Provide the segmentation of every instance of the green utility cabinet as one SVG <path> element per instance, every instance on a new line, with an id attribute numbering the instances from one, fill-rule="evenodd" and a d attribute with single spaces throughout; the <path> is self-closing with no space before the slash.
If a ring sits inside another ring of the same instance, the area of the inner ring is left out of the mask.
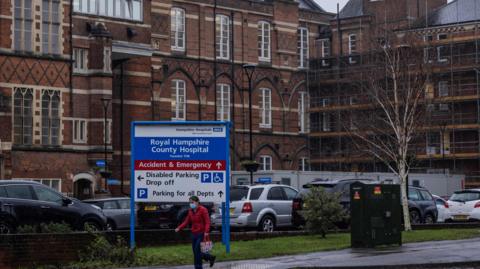
<path id="1" fill-rule="evenodd" d="M 351 237 L 351 244 L 352 248 L 372 248 L 382 245 L 387 245 L 402 244 L 402 212 L 400 190 L 400 185 L 384 184 L 378 184 L 376 185 L 357 182 L 350 185 L 350 191 Z"/>

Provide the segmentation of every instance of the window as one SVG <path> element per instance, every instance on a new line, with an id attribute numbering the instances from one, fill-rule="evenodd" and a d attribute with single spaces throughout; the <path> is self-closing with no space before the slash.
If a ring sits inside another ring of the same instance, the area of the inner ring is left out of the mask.
<path id="1" fill-rule="evenodd" d="M 18 179 L 21 180 L 30 181 L 34 181 L 42 184 L 55 190 L 59 192 L 61 192 L 61 179 L 32 179 L 28 178 L 30 179 Z"/>
<path id="2" fill-rule="evenodd" d="M 59 91 L 44 90 L 42 93 L 42 106 L 41 110 L 42 122 L 42 145 L 59 145 L 60 121 L 60 95 Z"/>
<path id="3" fill-rule="evenodd" d="M 21 145 L 32 145 L 33 123 L 33 112 L 32 108 L 33 102 L 33 90 L 24 88 L 16 88 L 14 96 L 14 143 Z"/>
<path id="4" fill-rule="evenodd" d="M 331 130 L 331 114 L 329 113 L 322 113 L 322 130 L 325 132 L 330 132 Z"/>
<path id="5" fill-rule="evenodd" d="M 123 200 L 118 200 L 118 202 L 120 209 L 130 209 L 130 200 L 126 199 L 121 199 Z"/>
<path id="6" fill-rule="evenodd" d="M 26 185 L 9 185 L 5 187 L 7 194 L 8 198 L 34 200 L 32 192 L 30 186 Z"/>
<path id="7" fill-rule="evenodd" d="M 263 155 L 261 156 L 260 157 L 260 167 L 259 167 L 261 171 L 271 171 L 272 169 L 272 157 L 268 155 Z"/>
<path id="8" fill-rule="evenodd" d="M 172 8 L 171 13 L 171 46 L 172 50 L 181 51 L 185 51 L 185 12 L 183 9 L 177 8 Z"/>
<path id="9" fill-rule="evenodd" d="M 106 128 L 103 126 L 103 131 L 104 139 L 106 136 L 106 141 L 103 141 L 107 143 L 107 144 L 111 144 L 111 133 L 112 123 L 110 119 L 107 119 L 106 124 L 107 124 Z M 102 124 L 105 125 L 105 122 Z"/>
<path id="10" fill-rule="evenodd" d="M 217 87 L 217 120 L 222 121 L 230 121 L 230 85 L 224 84 L 218 84 Z"/>
<path id="11" fill-rule="evenodd" d="M 88 69 L 88 51 L 87 49 L 79 48 L 74 48 L 73 51 L 73 58 L 74 62 L 73 67 L 73 71 L 78 73 L 82 73 L 87 71 Z"/>
<path id="12" fill-rule="evenodd" d="M 270 24 L 266 22 L 259 22 L 258 27 L 258 38 L 259 60 L 261 61 L 265 61 L 269 62 L 271 57 L 271 41 Z"/>
<path id="13" fill-rule="evenodd" d="M 87 124 L 86 120 L 74 120 L 73 123 L 73 142 L 76 143 L 86 143 L 87 141 Z"/>
<path id="14" fill-rule="evenodd" d="M 217 42 L 216 48 L 217 58 L 226 60 L 230 59 L 230 19 L 228 16 L 222 15 L 217 15 L 216 18 L 216 44 Z"/>
<path id="15" fill-rule="evenodd" d="M 308 29 L 306 28 L 299 28 L 298 31 L 298 46 L 299 66 L 301 68 L 307 68 L 308 66 L 309 52 L 309 42 Z"/>
<path id="16" fill-rule="evenodd" d="M 5 187 L 0 187 L 0 197 L 7 197 L 7 193 Z"/>
<path id="17" fill-rule="evenodd" d="M 421 195 L 423 198 L 423 200 L 429 201 L 433 201 L 433 198 L 429 192 L 424 190 L 420 190 Z"/>
<path id="18" fill-rule="evenodd" d="M 261 119 L 260 123 L 260 127 L 265 128 L 271 128 L 271 123 L 272 125 L 271 119 L 272 115 L 271 108 L 272 104 L 271 103 L 271 90 L 266 88 L 261 88 L 260 91 L 261 95 L 260 96 L 260 119 Z"/>
<path id="19" fill-rule="evenodd" d="M 355 34 L 351 34 L 350 36 L 349 34 L 349 43 L 348 41 L 349 49 L 349 55 L 353 55 L 357 53 L 357 37 Z M 350 64 L 354 64 L 357 63 L 357 59 L 356 58 L 351 56 L 349 59 Z"/>
<path id="20" fill-rule="evenodd" d="M 42 52 L 45 54 L 60 54 L 60 14 L 60 0 L 43 0 L 42 3 Z"/>
<path id="21" fill-rule="evenodd" d="M 414 201 L 420 201 L 421 199 L 420 195 L 418 191 L 414 189 L 409 189 L 408 192 L 408 199 Z"/>
<path id="22" fill-rule="evenodd" d="M 34 192 L 35 192 L 38 199 L 38 200 L 46 202 L 50 202 L 62 205 L 63 203 L 63 196 L 51 190 L 44 187 L 36 186 L 34 186 Z"/>
<path id="23" fill-rule="evenodd" d="M 103 205 L 102 209 L 107 210 L 111 210 L 118 209 L 118 205 L 117 205 L 116 201 L 105 201 L 103 204 Z"/>
<path id="24" fill-rule="evenodd" d="M 264 188 L 253 188 L 252 190 L 251 188 L 249 200 L 259 200 L 260 197 L 263 192 Z"/>
<path id="25" fill-rule="evenodd" d="M 300 92 L 298 104 L 299 121 L 300 133 L 307 133 L 309 128 L 308 123 L 308 96 L 306 92 Z"/>
<path id="26" fill-rule="evenodd" d="M 308 158 L 306 157 L 301 157 L 298 161 L 298 167 L 299 171 L 310 171 L 310 163 Z"/>
<path id="27" fill-rule="evenodd" d="M 104 72 L 109 73 L 111 72 L 111 48 L 107 47 L 105 47 L 104 50 L 104 63 L 103 68 L 104 66 Z"/>
<path id="28" fill-rule="evenodd" d="M 185 81 L 181 80 L 173 80 L 172 83 L 172 120 L 182 121 L 186 120 L 186 88 Z"/>
<path id="29" fill-rule="evenodd" d="M 270 200 L 286 200 L 286 198 L 283 191 L 282 187 L 272 187 L 269 191 L 268 196 L 267 194 L 267 199 Z"/>
<path id="30" fill-rule="evenodd" d="M 143 7 L 142 0 L 74 0 L 73 4 L 75 12 L 85 13 L 89 14 L 105 16 L 113 17 L 132 20 L 141 21 L 143 16 Z"/>
<path id="31" fill-rule="evenodd" d="M 32 52 L 32 41 L 33 43 L 32 34 L 33 17 L 32 14 L 32 0 L 14 0 L 14 39 L 13 46 L 15 50 L 19 51 L 23 51 Z"/>
<path id="32" fill-rule="evenodd" d="M 320 43 L 321 48 L 320 55 L 321 58 L 326 58 L 330 57 L 331 53 L 330 51 L 331 49 L 330 44 L 330 40 L 328 39 L 323 39 L 325 40 L 321 40 Z M 322 62 L 322 66 L 329 66 L 330 62 L 326 59 L 323 59 Z"/>
<path id="33" fill-rule="evenodd" d="M 298 192 L 293 189 L 285 187 L 283 187 L 283 189 L 285 193 L 287 200 L 292 200 L 296 197 Z"/>
<path id="34" fill-rule="evenodd" d="M 448 57 L 447 56 L 449 52 L 449 48 L 446 46 L 438 46 L 437 49 L 437 61 L 440 62 L 446 62 L 448 61 Z"/>
<path id="35" fill-rule="evenodd" d="M 449 96 L 449 92 L 448 83 L 447 81 L 440 81 L 438 85 L 438 96 L 441 97 Z"/>

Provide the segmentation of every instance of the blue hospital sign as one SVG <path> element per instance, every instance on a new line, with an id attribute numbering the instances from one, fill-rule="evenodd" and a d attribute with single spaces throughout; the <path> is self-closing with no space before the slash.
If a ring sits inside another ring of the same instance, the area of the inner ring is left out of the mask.
<path id="1" fill-rule="evenodd" d="M 140 123 L 133 123 L 132 156 L 133 178 L 137 202 L 186 202 L 190 196 L 195 195 L 199 197 L 202 202 L 225 202 L 227 188 L 229 148 L 227 126 L 223 123 L 166 123 Z"/>

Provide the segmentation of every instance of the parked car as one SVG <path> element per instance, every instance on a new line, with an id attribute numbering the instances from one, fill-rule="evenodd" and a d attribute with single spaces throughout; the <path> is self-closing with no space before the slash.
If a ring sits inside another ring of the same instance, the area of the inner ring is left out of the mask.
<path id="1" fill-rule="evenodd" d="M 412 224 L 418 224 L 422 223 L 431 224 L 436 222 L 438 214 L 437 206 L 435 201 L 432 195 L 426 188 L 411 186 L 408 187 L 408 192 L 410 220 Z"/>
<path id="2" fill-rule="evenodd" d="M 187 215 L 189 208 L 190 210 L 189 203 L 138 203 L 137 206 L 137 225 L 141 228 L 146 229 L 171 228 L 176 228 L 184 220 Z M 210 215 L 212 214 L 214 205 L 211 203 L 200 203 L 208 210 Z"/>
<path id="3" fill-rule="evenodd" d="M 355 179 L 335 180 L 333 181 L 329 180 L 317 179 L 307 184 L 303 185 L 303 190 L 297 195 L 293 201 L 292 206 L 292 222 L 295 227 L 301 227 L 305 225 L 305 220 L 301 214 L 301 212 L 303 209 L 303 200 L 306 194 L 309 193 L 310 189 L 314 187 L 322 187 L 326 192 L 331 193 L 340 193 L 340 202 L 345 210 L 349 211 L 350 205 L 350 187 L 352 183 L 359 182 L 366 183 L 366 184 L 374 182 L 373 180 L 369 179 Z M 337 223 L 339 227 L 343 228 L 349 224 L 347 220 L 343 221 L 345 222 Z"/>
<path id="4" fill-rule="evenodd" d="M 446 220 L 446 222 L 453 222 L 480 221 L 480 189 L 472 189 L 468 190 L 460 191 L 454 193 L 447 202 L 448 202 L 450 209 L 450 216 Z"/>
<path id="5" fill-rule="evenodd" d="M 87 224 L 96 229 L 101 230 L 106 228 L 107 219 L 99 207 L 84 203 L 76 199 L 69 198 L 46 186 L 40 183 L 28 181 L 0 180 L 0 233 L 14 233 L 18 227 L 26 225 L 38 225 L 41 223 L 67 223 L 74 229 L 79 230 L 83 230 Z"/>
<path id="6" fill-rule="evenodd" d="M 291 187 L 286 185 L 268 184 L 264 185 L 242 186 L 233 186 L 230 190 L 230 199 L 231 201 L 229 209 L 230 217 L 230 223 L 231 227 L 242 228 L 255 228 L 265 232 L 272 232 L 278 227 L 285 227 L 292 226 L 291 215 L 292 211 L 292 200 L 297 196 L 298 191 Z M 219 205 L 217 211 L 211 216 L 212 220 L 213 227 L 221 227 L 222 221 L 222 213 Z"/>
<path id="7" fill-rule="evenodd" d="M 437 222 L 445 222 L 446 219 L 450 218 L 450 213 L 449 206 L 448 202 L 439 196 L 435 195 L 433 195 L 437 208 L 438 214 L 437 218 Z"/>
<path id="8" fill-rule="evenodd" d="M 131 200 L 127 197 L 128 198 L 114 198 L 96 199 L 84 200 L 83 202 L 95 205 L 101 208 L 103 212 L 107 218 L 107 230 L 115 230 L 128 229 L 130 226 L 130 218 L 131 214 L 130 205 Z"/>

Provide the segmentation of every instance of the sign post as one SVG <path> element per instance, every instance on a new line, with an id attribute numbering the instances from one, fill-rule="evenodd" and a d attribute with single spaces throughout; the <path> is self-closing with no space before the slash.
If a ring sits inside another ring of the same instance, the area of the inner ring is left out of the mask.
<path id="1" fill-rule="evenodd" d="M 230 229 L 229 210 L 230 198 L 229 129 L 228 123 L 220 122 L 133 122 L 131 129 L 131 235 L 130 241 L 131 249 L 135 248 L 135 202 L 161 202 L 176 203 L 188 201 L 189 197 L 194 195 L 199 197 L 201 202 L 222 205 L 222 241 L 226 247 L 227 253 L 230 253 Z"/>

